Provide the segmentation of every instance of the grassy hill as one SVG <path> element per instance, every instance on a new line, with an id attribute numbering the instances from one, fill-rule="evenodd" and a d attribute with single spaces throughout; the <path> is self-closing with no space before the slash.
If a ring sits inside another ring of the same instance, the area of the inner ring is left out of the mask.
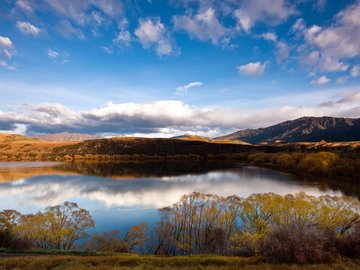
<path id="1" fill-rule="evenodd" d="M 23 136 L 15 134 L 0 134 L 0 160 L 50 160 L 51 154 L 55 147 L 64 146 L 73 144 L 78 142 L 51 142 Z"/>

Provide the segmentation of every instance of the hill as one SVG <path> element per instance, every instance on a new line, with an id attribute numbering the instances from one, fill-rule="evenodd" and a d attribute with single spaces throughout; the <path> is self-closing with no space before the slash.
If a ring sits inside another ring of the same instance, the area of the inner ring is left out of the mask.
<path id="1" fill-rule="evenodd" d="M 55 147 L 67 145 L 72 144 L 77 142 L 65 142 L 45 141 L 38 139 L 15 134 L 0 134 L 0 160 L 50 160 L 50 156 L 52 152 Z"/>
<path id="2" fill-rule="evenodd" d="M 188 159 L 209 158 L 231 156 L 237 155 L 243 152 L 254 150 L 253 146 L 240 143 L 222 143 L 218 141 L 214 144 L 212 141 L 175 139 L 153 138 L 125 137 L 114 137 L 116 138 L 89 140 L 69 145 L 61 146 L 54 148 L 52 154 L 59 160 L 70 158 L 81 159 L 92 159 L 105 158 L 121 160 L 128 159 Z"/>
<path id="3" fill-rule="evenodd" d="M 77 141 L 92 140 L 101 138 L 100 136 L 92 135 L 91 134 L 75 133 L 61 132 L 63 133 L 58 133 L 42 135 L 33 136 L 31 137 L 46 141 L 56 141 L 60 142 L 71 141 Z"/>
<path id="4" fill-rule="evenodd" d="M 241 140 L 253 144 L 283 142 L 318 142 L 323 140 L 328 141 L 360 141 L 360 119 L 325 117 L 303 117 L 298 119 L 284 122 L 269 127 L 256 129 L 245 129 L 219 138 L 219 139 L 232 140 Z"/>
<path id="5" fill-rule="evenodd" d="M 193 135 L 180 135 L 182 136 L 178 136 L 171 138 L 174 139 L 189 141 L 200 141 L 212 143 L 229 144 L 239 144 L 248 145 L 250 144 L 240 140 L 235 140 L 219 139 L 221 138 L 216 139 L 212 139 L 205 137 Z"/>

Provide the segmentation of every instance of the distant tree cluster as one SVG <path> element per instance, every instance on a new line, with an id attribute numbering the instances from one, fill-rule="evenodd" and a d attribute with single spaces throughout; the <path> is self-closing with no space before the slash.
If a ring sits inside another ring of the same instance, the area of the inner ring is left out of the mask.
<path id="1" fill-rule="evenodd" d="M 356 199 L 325 196 L 317 197 L 309 196 L 304 193 L 283 196 L 271 193 L 263 194 L 255 194 L 243 199 L 236 196 L 224 197 L 209 194 L 194 193 L 183 196 L 180 201 L 172 206 L 160 210 L 161 218 L 156 229 L 159 240 L 156 250 L 156 254 L 177 255 L 184 255 L 212 253 L 222 255 L 232 255 L 247 256 L 262 255 L 279 261 L 304 263 L 326 261 L 340 255 L 352 257 L 360 256 L 360 203 Z"/>
<path id="2" fill-rule="evenodd" d="M 360 178 L 360 157 L 342 157 L 337 153 L 325 151 L 312 153 L 294 152 L 287 152 L 269 153 L 259 152 L 250 154 L 247 159 L 251 162 L 258 164 L 267 164 L 285 169 L 297 173 L 303 173 L 325 175 L 325 176 L 330 175 L 345 177 L 353 179 L 358 181 Z"/>

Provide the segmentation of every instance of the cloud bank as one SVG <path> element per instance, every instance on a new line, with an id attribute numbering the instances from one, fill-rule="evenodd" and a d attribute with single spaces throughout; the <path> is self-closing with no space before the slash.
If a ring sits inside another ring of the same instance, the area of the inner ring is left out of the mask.
<path id="1" fill-rule="evenodd" d="M 162 100 L 145 103 L 109 103 L 91 110 L 75 111 L 59 103 L 43 103 L 35 105 L 23 105 L 19 111 L 0 111 L 0 131 L 23 130 L 23 133 L 31 134 L 38 133 L 53 133 L 66 131 L 71 132 L 83 132 L 96 134 L 120 135 L 125 136 L 170 137 L 183 134 L 191 134 L 212 137 L 219 136 L 239 129 L 264 127 L 284 121 L 305 116 L 319 116 L 360 117 L 359 89 L 350 93 L 346 92 L 339 94 L 319 104 L 303 103 L 310 105 L 305 106 L 288 104 L 289 97 L 284 97 L 284 105 L 270 106 L 263 108 L 206 107 L 192 106 L 178 100 Z M 308 100 L 310 96 L 301 96 L 296 99 Z"/>

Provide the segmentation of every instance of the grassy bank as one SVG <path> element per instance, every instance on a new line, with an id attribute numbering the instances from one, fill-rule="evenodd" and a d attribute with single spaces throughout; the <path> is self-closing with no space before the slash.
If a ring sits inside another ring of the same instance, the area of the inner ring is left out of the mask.
<path id="1" fill-rule="evenodd" d="M 2 258 L 0 261 L 0 270 L 14 269 L 43 270 L 55 269 L 60 270 L 64 269 L 68 270 L 97 269 L 111 270 L 116 269 L 186 269 L 217 269 L 221 270 L 240 269 L 247 269 L 260 270 L 265 269 L 269 270 L 276 269 L 282 270 L 313 269 L 325 270 L 332 269 L 336 270 L 349 269 L 360 269 L 360 261 L 352 261 L 348 260 L 344 261 L 340 260 L 332 264 L 297 265 L 275 264 L 268 264 L 260 258 L 225 257 L 217 256 L 166 257 L 150 256 L 145 256 L 129 254 L 123 254 L 119 255 L 76 256 L 72 255 L 42 255 Z"/>

